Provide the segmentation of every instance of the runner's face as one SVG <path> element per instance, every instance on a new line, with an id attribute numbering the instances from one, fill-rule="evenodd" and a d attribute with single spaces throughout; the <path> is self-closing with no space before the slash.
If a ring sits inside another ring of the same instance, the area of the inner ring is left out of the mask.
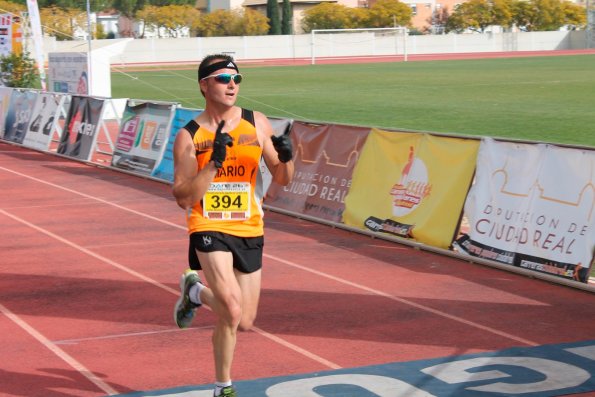
<path id="1" fill-rule="evenodd" d="M 222 83 L 213 78 L 206 78 L 200 81 L 205 95 L 206 100 L 216 102 L 224 105 L 231 106 L 235 104 L 239 90 L 239 84 L 236 84 L 232 78 L 228 83 Z M 224 73 L 235 74 L 239 73 L 234 69 L 219 69 L 211 74 L 211 76 Z"/>

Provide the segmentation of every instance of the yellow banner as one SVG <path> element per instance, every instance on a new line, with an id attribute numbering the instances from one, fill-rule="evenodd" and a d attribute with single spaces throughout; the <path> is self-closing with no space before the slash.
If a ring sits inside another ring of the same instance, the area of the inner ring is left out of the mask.
<path id="1" fill-rule="evenodd" d="M 345 210 L 342 221 L 347 225 L 412 238 L 422 243 L 441 248 L 447 248 L 451 245 L 462 210 L 465 198 L 473 176 L 479 143 L 475 140 L 432 136 L 428 134 L 416 133 L 392 132 L 373 129 L 369 135 L 354 170 L 351 188 L 345 199 Z"/>

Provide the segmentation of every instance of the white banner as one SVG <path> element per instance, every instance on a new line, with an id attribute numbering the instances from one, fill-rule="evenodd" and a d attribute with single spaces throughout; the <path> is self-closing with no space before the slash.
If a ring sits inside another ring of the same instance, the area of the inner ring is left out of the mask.
<path id="1" fill-rule="evenodd" d="M 35 57 L 39 72 L 42 89 L 44 92 L 46 89 L 45 73 L 44 64 L 43 37 L 42 33 L 39 10 L 37 0 L 27 0 L 27 3 L 30 23 L 35 50 Z"/>
<path id="2" fill-rule="evenodd" d="M 49 53 L 48 58 L 49 84 L 49 90 L 55 92 L 67 93 L 81 95 L 89 95 L 88 58 L 86 53 Z"/>
<path id="3" fill-rule="evenodd" d="M 24 139 L 23 144 L 28 147 L 40 150 L 48 150 L 58 121 L 60 109 L 64 100 L 64 95 L 49 93 L 40 93 L 37 99 L 31 115 L 31 121 L 29 125 L 28 131 Z"/>
<path id="4" fill-rule="evenodd" d="M 470 226 L 469 235 L 471 243 L 465 242 L 471 254 L 531 269 L 577 279 L 577 270 L 589 268 L 595 245 L 595 151 L 569 149 L 543 144 L 535 145 L 497 142 L 487 137 L 481 143 L 477 161 L 476 180 L 466 200 L 465 211 Z"/>

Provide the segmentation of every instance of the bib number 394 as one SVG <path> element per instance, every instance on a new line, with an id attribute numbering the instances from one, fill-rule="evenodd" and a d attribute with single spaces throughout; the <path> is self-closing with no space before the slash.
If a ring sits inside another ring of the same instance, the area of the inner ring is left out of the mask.
<path id="1" fill-rule="evenodd" d="M 250 214 L 250 184 L 246 182 L 220 182 L 211 184 L 203 199 L 203 217 L 214 220 L 244 220 L 249 218 Z"/>

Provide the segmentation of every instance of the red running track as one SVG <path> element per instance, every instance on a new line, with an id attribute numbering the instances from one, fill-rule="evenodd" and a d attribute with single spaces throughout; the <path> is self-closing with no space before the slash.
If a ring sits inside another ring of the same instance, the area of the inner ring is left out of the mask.
<path id="1" fill-rule="evenodd" d="M 173 323 L 172 310 L 178 294 L 178 277 L 185 267 L 187 246 L 183 212 L 175 205 L 168 185 L 14 146 L 0 142 L 0 336 L 0 396 L 96 396 L 212 383 L 214 377 L 210 341 L 214 316 L 202 309 L 192 329 L 179 331 Z M 548 283 L 269 212 L 265 216 L 266 227 L 263 290 L 256 330 L 239 335 L 233 380 L 250 379 L 490 351 L 506 348 L 588 340 L 595 336 L 595 294 Z"/>

